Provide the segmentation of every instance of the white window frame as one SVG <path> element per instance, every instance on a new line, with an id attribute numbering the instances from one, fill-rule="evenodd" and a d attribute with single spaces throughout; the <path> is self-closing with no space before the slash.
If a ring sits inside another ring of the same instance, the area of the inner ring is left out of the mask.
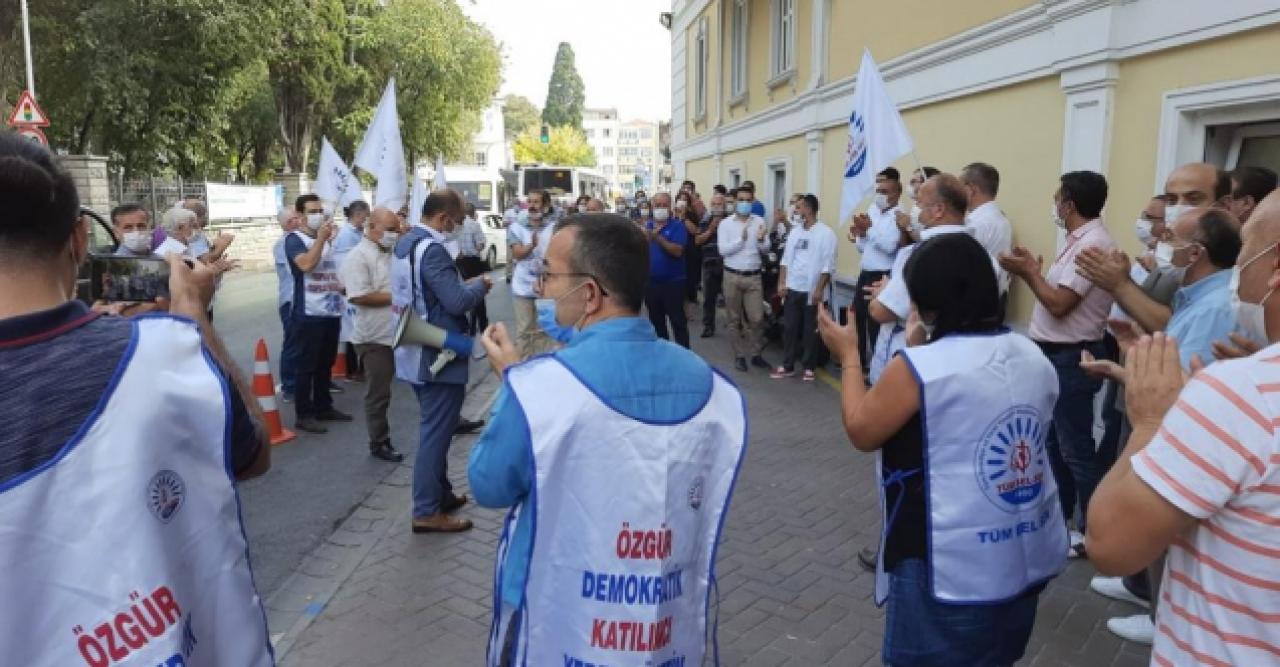
<path id="1" fill-rule="evenodd" d="M 1269 122 L 1237 128 L 1232 134 L 1231 141 L 1224 168 L 1231 171 L 1237 167 L 1245 138 L 1272 137 L 1280 135 L 1280 122 Z"/>
<path id="2" fill-rule="evenodd" d="M 738 163 L 738 164 L 726 166 L 726 175 L 724 181 L 729 188 L 737 188 L 746 178 L 746 174 L 745 165 Z"/>
<path id="3" fill-rule="evenodd" d="M 1168 91 L 1163 96 L 1154 180 L 1154 192 L 1162 192 L 1168 175 L 1180 164 L 1204 161 L 1207 144 L 1207 131 L 1210 126 L 1275 121 L 1277 106 L 1280 102 L 1280 74 L 1248 79 L 1219 82 L 1190 88 Z"/>
<path id="4" fill-rule="evenodd" d="M 771 0 L 772 11 L 771 18 L 770 80 L 768 84 L 771 89 L 791 80 L 796 72 L 796 0 Z"/>
<path id="5" fill-rule="evenodd" d="M 730 15 L 730 31 L 731 36 L 730 55 L 731 66 L 730 89 L 730 105 L 736 105 L 746 100 L 748 89 L 749 54 L 750 6 L 749 0 L 733 0 L 733 6 Z"/>
<path id="6" fill-rule="evenodd" d="M 707 94 L 709 74 L 709 35 L 708 18 L 704 16 L 699 19 L 695 36 L 694 55 L 695 60 L 694 71 L 694 121 L 705 120 L 707 110 Z"/>
<path id="7" fill-rule="evenodd" d="M 766 209 L 766 220 L 772 220 L 773 210 L 782 208 L 782 203 L 795 191 L 793 187 L 793 177 L 792 160 L 788 157 L 775 157 L 766 160 L 764 165 L 766 178 L 762 181 L 768 189 L 764 194 L 768 199 L 759 196 L 762 184 L 757 182 L 756 187 L 757 200 L 764 202 Z M 772 191 L 776 178 L 776 174 L 781 170 L 783 177 L 783 191 L 779 194 Z M 773 201 L 775 197 L 781 197 L 781 201 Z"/>

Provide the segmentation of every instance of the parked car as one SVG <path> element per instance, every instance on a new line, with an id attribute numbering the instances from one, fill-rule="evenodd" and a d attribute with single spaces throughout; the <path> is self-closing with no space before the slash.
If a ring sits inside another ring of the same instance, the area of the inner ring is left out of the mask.
<path id="1" fill-rule="evenodd" d="M 483 256 L 491 268 L 508 264 L 507 230 L 502 215 L 488 214 L 483 217 L 482 226 L 484 231 L 487 247 Z"/>

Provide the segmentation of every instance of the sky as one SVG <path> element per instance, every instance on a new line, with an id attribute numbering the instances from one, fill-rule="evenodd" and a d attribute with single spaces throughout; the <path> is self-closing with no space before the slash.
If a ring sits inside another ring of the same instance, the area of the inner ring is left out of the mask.
<path id="1" fill-rule="evenodd" d="M 669 120 L 671 103 L 670 32 L 659 23 L 659 14 L 671 10 L 672 0 L 457 0 L 468 16 L 487 27 L 502 45 L 504 69 L 500 95 L 513 94 L 525 96 L 541 109 L 545 102 L 548 83 L 559 42 L 569 42 L 575 54 L 576 66 L 584 83 L 587 107 L 617 107 L 622 120 Z"/>

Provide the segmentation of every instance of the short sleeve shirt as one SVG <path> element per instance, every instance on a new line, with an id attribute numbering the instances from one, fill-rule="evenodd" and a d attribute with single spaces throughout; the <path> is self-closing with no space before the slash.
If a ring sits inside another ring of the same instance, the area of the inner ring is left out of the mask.
<path id="1" fill-rule="evenodd" d="M 348 300 L 379 292 L 390 292 L 390 275 L 391 253 L 383 250 L 376 244 L 365 237 L 348 255 L 340 270 L 341 279 L 346 290 Z M 353 304 L 354 312 L 351 342 L 355 344 L 377 344 L 390 346 L 394 338 L 395 322 L 390 306 L 368 306 Z"/>
<path id="2" fill-rule="evenodd" d="M 1037 342 L 1068 343 L 1095 341 L 1102 339 L 1108 314 L 1114 302 L 1112 295 L 1098 287 L 1075 270 L 1075 260 L 1079 253 L 1086 248 L 1096 248 L 1106 251 L 1115 250 L 1117 246 L 1100 219 L 1094 219 L 1067 235 L 1062 249 L 1046 275 L 1046 280 L 1051 286 L 1068 288 L 1081 297 L 1078 305 L 1063 317 L 1055 317 L 1038 301 L 1034 306 L 1029 328 L 1030 337 Z"/>
<path id="3" fill-rule="evenodd" d="M 1192 655 L 1198 664 L 1274 665 L 1280 652 L 1280 534 L 1280 449 L 1276 426 L 1280 417 L 1280 345 L 1273 345 L 1248 358 L 1215 363 L 1195 375 L 1166 416 L 1152 442 L 1130 459 L 1135 474 L 1163 499 L 1199 521 L 1173 540 L 1169 550 L 1157 613 L 1153 664 L 1182 664 Z"/>
<path id="4" fill-rule="evenodd" d="M 801 225 L 796 225 L 789 233 L 781 261 L 781 265 L 787 268 L 787 289 L 808 293 L 815 289 L 822 274 L 830 275 L 834 270 L 836 242 L 834 232 L 826 225 L 819 221 L 807 230 Z"/>
<path id="5" fill-rule="evenodd" d="M 683 256 L 677 257 L 673 256 L 664 249 L 656 239 L 650 242 L 650 270 L 649 283 L 654 284 L 663 284 L 680 281 L 686 279 L 686 263 Z M 662 228 L 659 234 L 667 241 L 682 247 L 686 246 L 688 239 L 688 235 L 686 227 L 680 220 L 670 219 Z M 653 229 L 656 223 L 650 221 L 647 225 L 647 229 Z"/>

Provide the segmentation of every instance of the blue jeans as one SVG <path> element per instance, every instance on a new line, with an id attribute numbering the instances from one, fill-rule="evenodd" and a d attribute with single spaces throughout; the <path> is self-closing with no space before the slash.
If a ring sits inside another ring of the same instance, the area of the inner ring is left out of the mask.
<path id="1" fill-rule="evenodd" d="M 1093 493 L 1110 464 L 1099 457 L 1093 433 L 1094 413 L 1094 399 L 1102 384 L 1102 380 L 1088 376 L 1079 366 L 1082 348 L 1069 348 L 1065 350 L 1045 354 L 1054 366 L 1059 382 L 1059 396 L 1053 411 L 1053 426 L 1048 435 L 1047 444 L 1051 465 L 1059 490 L 1060 499 L 1065 520 L 1070 523 L 1078 505 L 1080 515 L 1075 527 L 1083 533 L 1085 529 L 1087 507 Z M 1097 358 L 1105 358 L 1105 348 L 1100 342 L 1083 347 Z"/>
<path id="2" fill-rule="evenodd" d="M 979 665 L 989 667 L 1012 665 L 1023 656 L 1034 625 L 1038 593 L 1030 593 L 1002 604 L 961 605 L 940 603 L 932 598 L 929 588 L 929 567 L 923 559 L 905 559 L 891 570 L 882 656 L 884 664 L 917 667 L 969 667 Z"/>
<path id="3" fill-rule="evenodd" d="M 414 463 L 412 496 L 414 517 L 427 517 L 441 511 L 441 506 L 455 498 L 447 473 L 447 461 L 450 444 L 459 420 L 466 389 L 464 384 L 425 383 L 413 386 L 420 405 L 421 418 L 418 450 Z"/>
<path id="4" fill-rule="evenodd" d="M 291 395 L 295 393 L 297 360 L 298 356 L 298 348 L 291 325 L 292 303 L 279 306 L 279 314 L 283 329 L 283 338 L 279 364 L 282 389 L 283 393 Z"/>

